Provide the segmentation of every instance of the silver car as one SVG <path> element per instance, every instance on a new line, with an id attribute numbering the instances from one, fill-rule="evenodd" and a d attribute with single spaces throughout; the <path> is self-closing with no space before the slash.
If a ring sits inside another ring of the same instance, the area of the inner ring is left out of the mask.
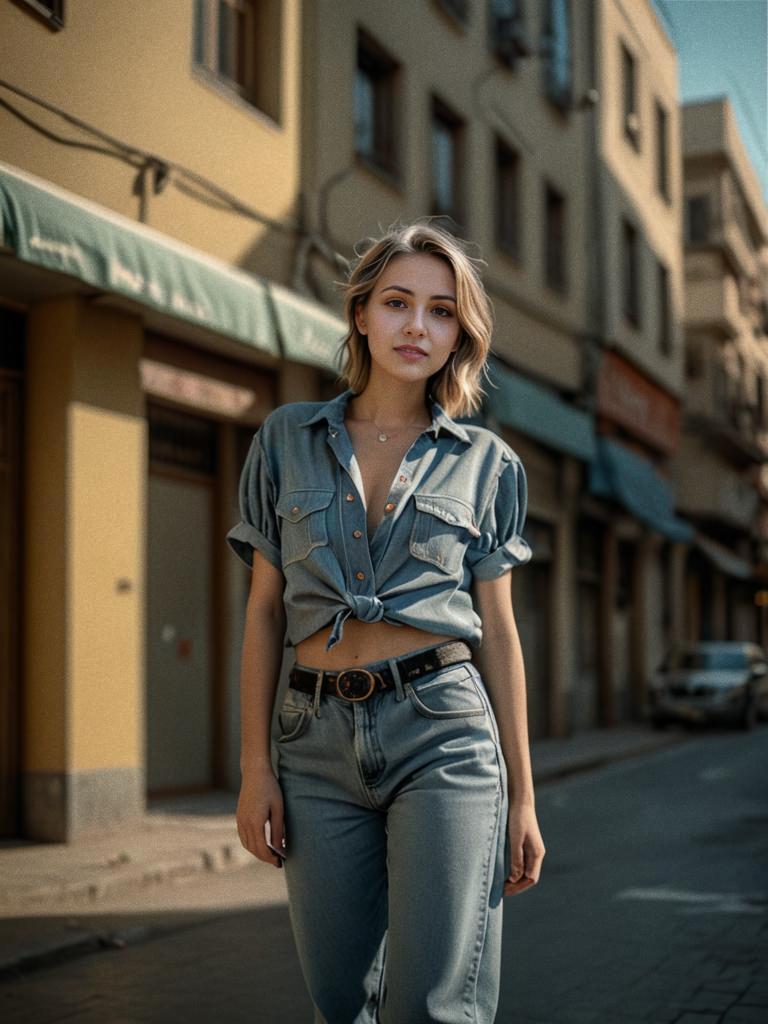
<path id="1" fill-rule="evenodd" d="M 759 718 L 768 718 L 768 660 L 764 649 L 758 644 L 747 642 L 701 642 L 696 644 L 678 647 L 670 651 L 651 680 L 648 692 L 648 717 L 654 727 L 661 728 L 671 721 L 694 722 L 714 721 L 736 725 L 749 730 Z"/>

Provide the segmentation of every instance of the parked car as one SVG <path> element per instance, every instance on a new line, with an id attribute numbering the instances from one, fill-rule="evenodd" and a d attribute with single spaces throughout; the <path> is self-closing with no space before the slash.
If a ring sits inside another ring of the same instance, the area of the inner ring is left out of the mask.
<path id="1" fill-rule="evenodd" d="M 667 655 L 650 681 L 648 693 L 648 715 L 653 726 L 659 729 L 671 721 L 697 722 L 714 721 L 736 725 L 749 730 L 758 718 L 768 718 L 768 661 L 765 650 L 758 644 L 747 642 L 701 642 L 674 648 Z"/>

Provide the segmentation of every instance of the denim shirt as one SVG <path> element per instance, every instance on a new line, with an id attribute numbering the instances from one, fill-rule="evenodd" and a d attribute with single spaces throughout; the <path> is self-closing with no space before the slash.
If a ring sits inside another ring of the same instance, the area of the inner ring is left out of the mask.
<path id="1" fill-rule="evenodd" d="M 385 621 L 461 638 L 478 647 L 482 638 L 482 621 L 475 611 L 469 589 L 473 579 L 493 579 L 531 558 L 532 550 L 521 535 L 527 511 L 527 482 L 521 459 L 505 441 L 485 427 L 455 423 L 429 394 L 432 422 L 410 446 L 391 484 L 385 513 L 369 543 L 361 473 L 344 420 L 347 404 L 354 393 L 350 388 L 328 402 L 294 402 L 274 409 L 255 433 L 239 480 L 240 521 L 225 536 L 230 548 L 251 569 L 255 547 L 285 576 L 286 646 L 294 646 L 333 621 L 327 651 L 342 639 L 344 621 L 352 615 L 365 622 Z"/>

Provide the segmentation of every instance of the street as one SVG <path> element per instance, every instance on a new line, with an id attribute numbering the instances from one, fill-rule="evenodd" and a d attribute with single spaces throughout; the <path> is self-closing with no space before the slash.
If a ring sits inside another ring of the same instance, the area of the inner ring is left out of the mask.
<path id="1" fill-rule="evenodd" d="M 504 972 L 497 1024 L 756 1024 L 768 1019 L 768 725 L 747 734 L 714 729 L 693 730 L 681 744 L 537 787 L 537 811 L 547 851 L 540 885 L 505 902 Z M 299 972 L 284 901 L 264 897 L 262 865 L 221 876 L 196 878 L 168 899 L 165 891 L 102 910 L 106 927 L 126 930 L 148 924 L 168 930 L 123 948 L 110 949 L 4 981 L 0 987 L 0 1015 L 7 1024 L 57 1024 L 64 1021 L 91 1024 L 241 1022 L 272 1024 L 309 1024 L 313 1016 Z"/>

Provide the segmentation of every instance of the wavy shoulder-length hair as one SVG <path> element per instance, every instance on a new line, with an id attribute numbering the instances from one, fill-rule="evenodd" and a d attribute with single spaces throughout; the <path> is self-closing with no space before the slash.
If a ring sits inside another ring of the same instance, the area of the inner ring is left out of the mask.
<path id="1" fill-rule="evenodd" d="M 490 348 L 493 325 L 493 309 L 476 266 L 486 261 L 467 254 L 467 243 L 426 220 L 420 220 L 407 225 L 398 222 L 379 237 L 365 240 L 356 247 L 357 262 L 353 263 L 347 281 L 341 284 L 348 330 L 340 346 L 343 368 L 338 380 L 359 395 L 367 386 L 370 374 L 371 358 L 366 337 L 357 330 L 354 313 L 358 305 L 365 306 L 379 279 L 391 260 L 401 254 L 430 254 L 446 261 L 454 272 L 456 287 L 456 308 L 460 331 L 459 345 L 443 367 L 427 380 L 427 390 L 450 417 L 472 415 L 480 409 L 484 392 L 479 382 Z"/>

